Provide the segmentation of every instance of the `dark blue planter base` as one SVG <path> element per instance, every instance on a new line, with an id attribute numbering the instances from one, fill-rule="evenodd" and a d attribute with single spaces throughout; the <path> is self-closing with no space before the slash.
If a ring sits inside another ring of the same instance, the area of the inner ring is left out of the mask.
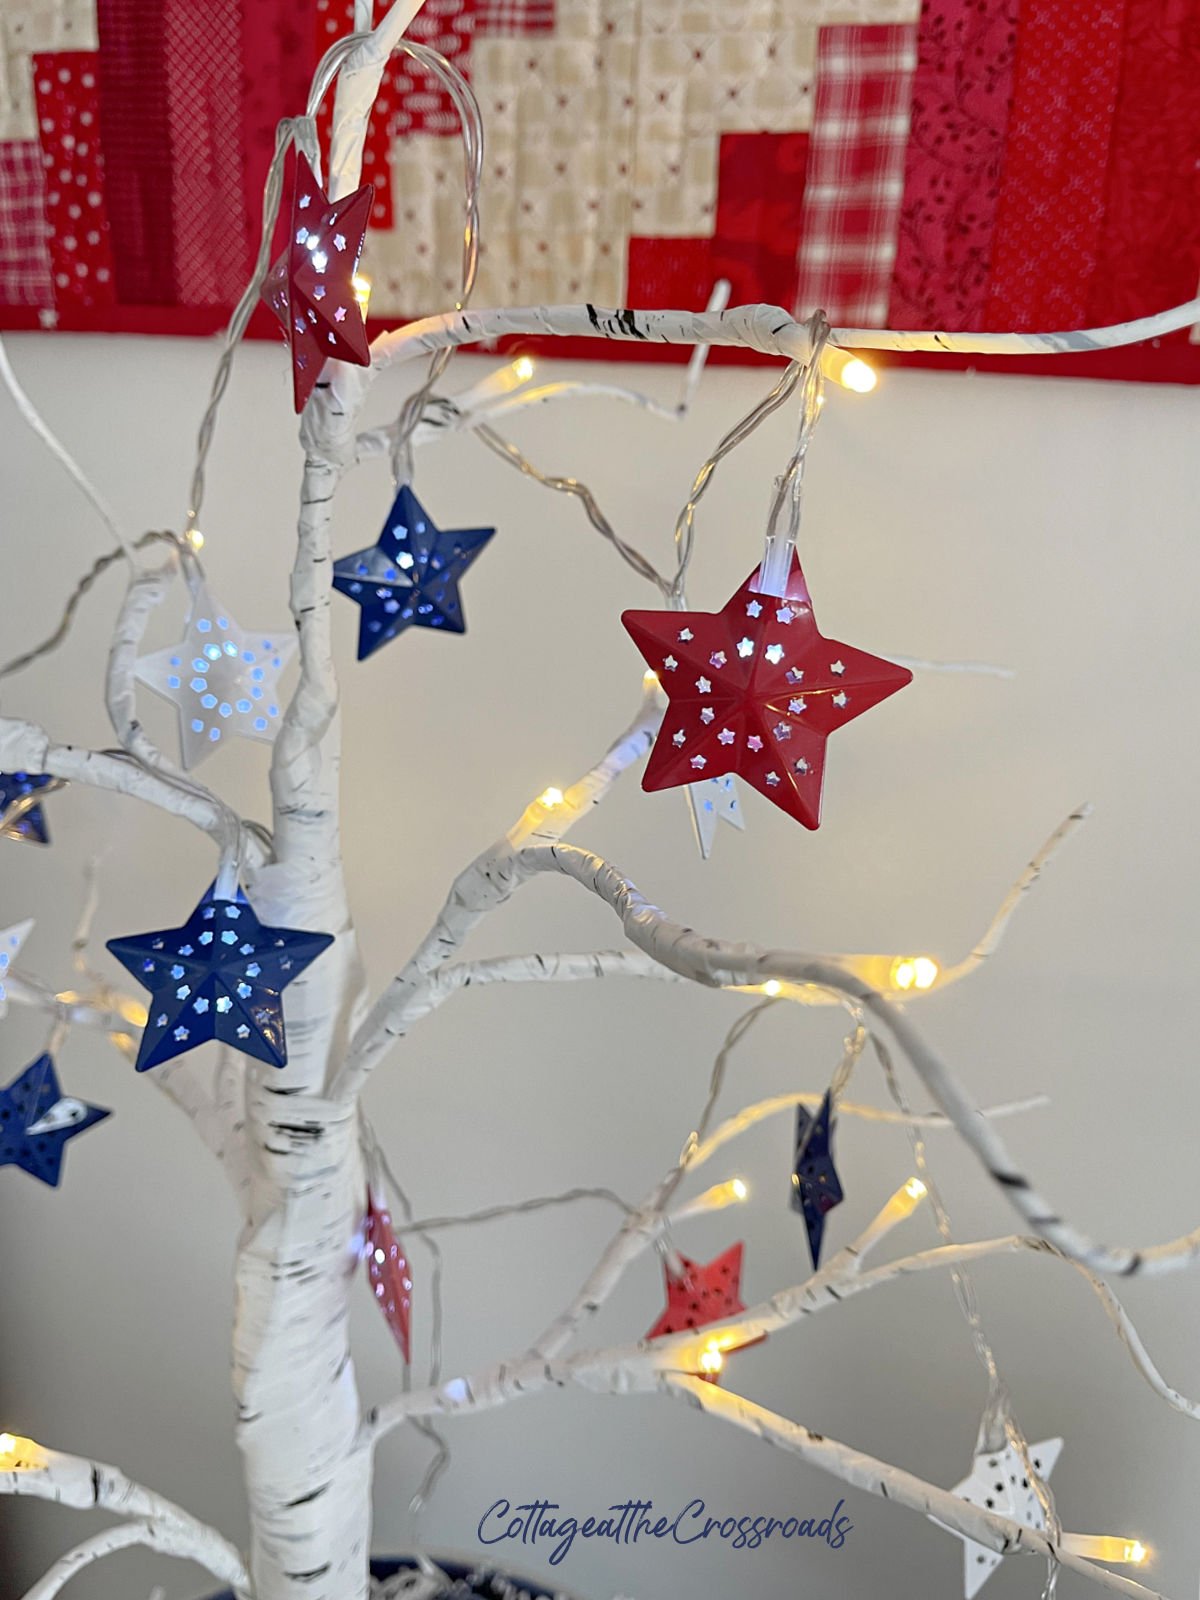
<path id="1" fill-rule="evenodd" d="M 560 1600 L 561 1592 L 548 1590 L 537 1582 L 494 1572 L 483 1563 L 472 1565 L 433 1556 L 438 1566 L 453 1582 L 445 1592 L 446 1600 Z M 371 1559 L 371 1575 L 382 1580 L 402 1571 L 414 1569 L 416 1563 L 408 1557 L 380 1557 Z M 228 1590 L 211 1600 L 234 1600 Z"/>

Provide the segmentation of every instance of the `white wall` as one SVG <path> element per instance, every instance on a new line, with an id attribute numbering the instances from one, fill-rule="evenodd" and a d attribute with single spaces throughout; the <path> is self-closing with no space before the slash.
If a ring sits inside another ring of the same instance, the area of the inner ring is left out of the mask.
<path id="1" fill-rule="evenodd" d="M 1007 1127 L 1016 1151 L 1066 1214 L 1103 1237 L 1146 1244 L 1197 1225 L 1196 792 L 1198 393 L 1175 389 L 895 372 L 869 401 L 833 393 L 812 453 L 802 552 L 824 629 L 873 650 L 1010 663 L 1015 682 L 929 676 L 832 742 L 824 828 L 811 836 L 750 793 L 745 836 L 724 830 L 709 866 L 697 860 L 679 795 L 644 796 L 631 778 L 579 833 L 681 920 L 732 937 L 818 949 L 964 951 L 1027 856 L 1081 798 L 1097 813 L 1026 904 L 1002 952 L 976 980 L 922 1006 L 922 1020 L 981 1101 L 1048 1090 L 1052 1108 Z M 452 874 L 548 783 L 571 781 L 631 713 L 642 669 L 616 615 L 653 597 L 590 531 L 577 505 L 545 493 L 467 439 L 421 457 L 417 487 L 442 525 L 495 522 L 501 531 L 468 580 L 466 638 L 406 637 L 361 666 L 352 660 L 357 611 L 339 602 L 337 630 L 346 708 L 346 865 L 373 987 L 384 983 L 431 920 Z M 104 1045 L 80 1034 L 61 1053 L 63 1080 L 117 1114 L 70 1148 L 61 1191 L 0 1172 L 2 1425 L 113 1462 L 243 1537 L 227 1356 L 235 1214 L 220 1177 L 167 1102 Z M 701 1103 L 715 1045 L 744 1002 L 667 986 L 463 994 L 396 1051 L 370 1088 L 369 1110 L 423 1213 L 456 1211 L 581 1183 L 639 1197 L 675 1154 Z M 1152 1581 L 1172 1596 L 1194 1595 L 1200 1431 L 1142 1387 L 1086 1286 L 1065 1266 L 1023 1258 L 979 1271 L 983 1313 L 1029 1437 L 1067 1436 L 1054 1487 L 1068 1528 L 1137 1534 L 1161 1551 Z M 824 1512 L 839 1492 L 816 1473 L 669 1402 L 562 1394 L 453 1425 L 454 1463 L 422 1530 L 431 1547 L 473 1549 L 477 1519 L 496 1497 L 550 1496 L 583 1513 L 635 1495 L 672 1508 L 697 1495 L 728 1511 Z M 729 1380 L 754 1398 L 945 1485 L 967 1472 L 984 1386 L 948 1283 L 931 1277 L 872 1295 L 732 1361 Z M 14 337 L 10 351 L 31 392 L 134 529 L 179 523 L 214 350 L 198 342 Z M 171 922 L 190 909 L 214 865 L 208 842 L 134 804 L 72 789 L 49 801 L 53 850 L 2 846 L 0 921 L 38 913 L 27 965 L 62 984 L 85 858 L 105 849 L 99 938 Z M 892 1505 L 849 1494 L 855 1529 L 841 1552 L 580 1548 L 560 1576 L 587 1597 L 923 1596 L 959 1593 L 960 1546 Z M 243 622 L 283 620 L 299 456 L 281 352 L 261 346 L 239 356 L 211 464 L 205 554 L 214 587 Z M 510 429 L 538 463 L 590 482 L 619 529 L 666 562 L 674 516 L 708 447 L 768 383 L 765 372 L 714 371 L 684 427 L 595 401 L 523 417 Z M 522 1346 L 572 1291 L 615 1224 L 607 1210 L 584 1207 L 447 1237 L 447 1370 L 460 1371 Z M 4 537 L 0 654 L 7 657 L 49 631 L 74 576 L 103 546 L 93 517 L 0 396 Z M 712 1177 L 746 1173 L 754 1193 L 744 1212 L 695 1225 L 680 1244 L 704 1258 L 745 1232 L 749 1297 L 797 1280 L 806 1265 L 802 1225 L 787 1207 L 791 1127 L 785 1118 L 758 1129 Z M 785 459 L 794 419 L 777 417 L 721 470 L 699 518 L 692 602 L 715 607 L 756 562 L 772 477 Z M 121 580 L 114 572 L 84 604 L 68 645 L 44 667 L 3 686 L 2 709 L 43 719 L 59 738 L 105 744 L 99 668 Z M 725 1105 L 826 1081 L 841 1031 L 829 1013 L 786 1012 L 766 1021 L 737 1059 Z M 531 885 L 478 937 L 478 953 L 613 943 L 610 916 L 562 882 Z M 1129 1286 L 1126 1300 L 1170 1382 L 1200 1392 L 1200 1272 Z M 835 1245 L 912 1169 L 903 1135 L 847 1122 L 838 1133 L 847 1201 L 830 1225 Z M 90 1525 L 52 1506 L 2 1504 L 6 1600 Z M 140 1553 L 114 1558 L 75 1585 L 81 1600 L 137 1600 L 160 1582 L 171 1599 L 206 1592 L 203 1574 Z M 962 1237 L 1011 1232 L 1013 1219 L 964 1155 L 941 1135 L 930 1152 Z M 391 1551 L 408 1538 L 405 1504 L 427 1447 L 397 1436 L 380 1456 L 376 1547 Z M 372 542 L 390 499 L 384 466 L 358 471 L 338 499 L 339 548 Z M 596 1323 L 601 1341 L 640 1335 L 659 1311 L 658 1269 L 646 1259 Z M 243 745 L 218 752 L 202 773 L 251 814 L 265 816 L 265 749 Z M 400 1363 L 364 1291 L 357 1306 L 360 1376 L 368 1400 L 397 1389 Z M 13 1012 L 0 1045 L 5 1082 L 42 1046 L 41 1022 Z M 1040 1593 L 1041 1571 L 1026 1560 L 991 1580 L 990 1600 Z M 605 369 L 669 397 L 673 371 Z M 895 1242 L 900 1250 L 933 1242 L 925 1215 Z M 882 1100 L 876 1068 L 863 1061 L 855 1092 Z M 150 727 L 170 741 L 170 710 L 146 703 Z M 454 386 L 476 380 L 486 363 L 462 357 Z M 545 1574 L 544 1559 L 517 1551 L 513 1565 Z M 154 636 L 174 637 L 179 601 Z"/>

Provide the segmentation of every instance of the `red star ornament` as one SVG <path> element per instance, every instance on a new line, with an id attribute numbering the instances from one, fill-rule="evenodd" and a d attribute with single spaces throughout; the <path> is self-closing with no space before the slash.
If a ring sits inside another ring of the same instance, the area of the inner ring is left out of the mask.
<path id="1" fill-rule="evenodd" d="M 821 635 L 815 623 L 808 588 L 794 551 L 785 596 L 776 597 L 757 590 L 757 568 L 719 612 L 626 611 L 622 622 L 671 701 L 642 780 L 643 789 L 653 791 L 736 773 L 805 827 L 816 830 L 820 822 L 826 740 L 831 733 L 907 685 L 913 676 L 908 669 Z"/>
<path id="2" fill-rule="evenodd" d="M 372 1293 L 400 1349 L 406 1365 L 411 1362 L 411 1302 L 413 1285 L 410 1266 L 400 1242 L 394 1234 L 391 1216 L 385 1205 L 369 1189 L 365 1228 L 364 1251 Z"/>
<path id="3" fill-rule="evenodd" d="M 353 280 L 364 243 L 374 191 L 368 183 L 340 201 L 331 202 L 315 178 L 306 156 L 297 152 L 289 241 L 265 282 L 261 297 L 281 323 L 292 357 L 295 411 L 301 413 L 329 357 L 364 366 L 371 364 L 365 320 L 354 294 Z"/>
<path id="4" fill-rule="evenodd" d="M 740 1279 L 744 1245 L 739 1241 L 711 1262 L 700 1264 L 680 1255 L 683 1271 L 681 1276 L 673 1275 L 668 1264 L 664 1270 L 667 1307 L 645 1337 L 649 1340 L 697 1329 L 744 1312 L 746 1308 L 740 1297 Z M 737 1349 L 762 1342 L 766 1336 L 762 1335 Z M 716 1372 L 700 1374 L 716 1382 Z"/>

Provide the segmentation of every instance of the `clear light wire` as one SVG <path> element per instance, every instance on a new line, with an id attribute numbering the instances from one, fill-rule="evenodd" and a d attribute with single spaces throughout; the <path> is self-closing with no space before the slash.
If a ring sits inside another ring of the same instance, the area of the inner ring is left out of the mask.
<path id="1" fill-rule="evenodd" d="M 134 571 L 138 569 L 132 547 L 126 538 L 111 507 L 44 419 L 18 380 L 2 341 L 0 341 L 0 374 L 23 420 L 54 456 L 91 504 L 119 547 L 120 553 Z"/>

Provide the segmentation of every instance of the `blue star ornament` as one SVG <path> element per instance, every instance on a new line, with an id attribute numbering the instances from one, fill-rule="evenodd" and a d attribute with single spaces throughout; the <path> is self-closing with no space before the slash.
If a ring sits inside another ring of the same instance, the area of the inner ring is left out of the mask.
<path id="1" fill-rule="evenodd" d="M 213 1039 L 273 1066 L 284 1067 L 287 1060 L 281 991 L 298 976 L 334 941 L 331 935 L 263 925 L 239 889 L 237 900 L 225 900 L 206 895 L 182 927 L 110 940 L 106 947 L 152 995 L 135 1068 L 146 1071 Z"/>
<path id="2" fill-rule="evenodd" d="M 32 800 L 32 796 L 55 781 L 48 775 L 20 772 L 0 773 L 0 837 L 36 844 L 49 844 L 49 836 L 41 804 Z"/>
<path id="3" fill-rule="evenodd" d="M 409 487 L 400 488 L 378 543 L 334 563 L 333 586 L 362 607 L 357 656 L 361 661 L 412 625 L 462 634 L 466 630 L 458 583 L 496 531 L 493 527 L 441 531 L 435 526 Z"/>
<path id="4" fill-rule="evenodd" d="M 110 1116 L 110 1111 L 62 1094 L 51 1056 L 43 1054 L 30 1064 L 11 1084 L 0 1090 L 0 1166 L 15 1165 L 51 1187 L 59 1186 L 63 1155 L 67 1141 Z"/>
<path id="5" fill-rule="evenodd" d="M 845 1197 L 833 1160 L 832 1149 L 833 1122 L 830 1094 L 827 1090 L 814 1118 L 801 1104 L 797 1109 L 796 1152 L 792 1181 L 791 1205 L 794 1210 L 801 1212 L 804 1218 L 814 1271 L 819 1265 L 825 1218 Z"/>

